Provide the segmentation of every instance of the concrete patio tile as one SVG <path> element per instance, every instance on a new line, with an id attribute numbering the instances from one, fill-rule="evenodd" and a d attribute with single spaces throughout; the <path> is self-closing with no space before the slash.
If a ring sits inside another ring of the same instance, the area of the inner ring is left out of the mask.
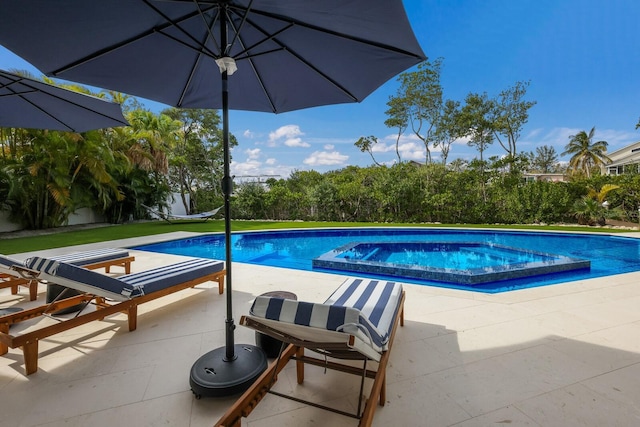
<path id="1" fill-rule="evenodd" d="M 640 324 L 636 323 L 609 328 L 580 336 L 573 339 L 559 340 L 547 345 L 566 354 L 577 360 L 595 367 L 602 372 L 607 372 L 638 363 L 640 363 L 640 338 L 638 334 Z"/>
<path id="2" fill-rule="evenodd" d="M 583 311 L 557 311 L 543 314 L 532 318 L 532 322 L 536 323 L 539 327 L 548 329 L 554 335 L 558 337 L 575 337 L 592 332 L 607 328 L 610 323 L 598 317 L 588 315 Z"/>
<path id="3" fill-rule="evenodd" d="M 164 426 L 181 427 L 192 427 L 190 420 L 191 416 L 191 397 L 185 393 L 181 393 L 136 403 L 103 410 L 84 415 L 77 416 L 42 424 L 42 427 L 102 427 L 125 426 L 148 427 Z"/>
<path id="4" fill-rule="evenodd" d="M 408 380 L 388 384 L 387 393 L 387 401 L 384 407 L 378 406 L 374 420 L 374 426 L 449 426 L 468 419 L 472 416 L 452 398 L 429 376 L 419 376 Z"/>
<path id="5" fill-rule="evenodd" d="M 467 412 L 473 417 L 488 413 L 518 401 L 539 395 L 543 392 L 538 386 L 527 381 L 527 376 L 517 371 L 513 371 L 496 358 L 492 358 L 471 363 L 428 375 L 429 379 L 434 383 Z"/>
<path id="6" fill-rule="evenodd" d="M 430 338 L 429 342 L 442 353 L 446 354 L 458 364 L 474 362 L 521 349 L 535 346 L 552 341 L 554 338 L 548 330 L 526 318 L 507 322 L 458 332 L 452 335 L 446 335 Z"/>
<path id="7" fill-rule="evenodd" d="M 250 427 L 271 427 L 275 426 L 286 427 L 311 427 L 318 426 L 353 427 L 356 423 L 355 419 L 317 408 L 309 406 L 305 406 L 300 408 L 295 409 L 264 418 L 254 419 L 253 414 L 245 420 L 243 420 L 243 425 Z M 347 412 L 356 412 L 349 402 L 342 399 L 334 401 L 324 402 L 328 405 Z M 268 395 L 265 399 L 265 405 L 273 404 L 273 399 L 278 399 L 277 396 Z"/>
<path id="8" fill-rule="evenodd" d="M 611 400 L 581 384 L 576 384 L 562 389 L 540 395 L 514 404 L 518 409 L 542 426 L 557 426 L 564 425 L 588 427 L 617 426 L 635 426 L 640 424 L 640 411 L 633 407 Z"/>
<path id="9" fill-rule="evenodd" d="M 633 365 L 609 372 L 593 378 L 583 381 L 582 384 L 591 390 L 611 400 L 625 405 L 632 409 L 636 413 L 640 413 L 640 377 L 640 362 Z"/>
<path id="10" fill-rule="evenodd" d="M 494 427 L 499 426 L 522 427 L 543 427 L 514 407 L 513 406 L 509 406 L 462 422 L 451 426 L 454 427 Z"/>
<path id="11" fill-rule="evenodd" d="M 117 407 L 142 400 L 148 384 L 152 371 L 151 367 L 144 368 L 70 381 L 65 383 L 61 382 L 42 383 L 38 395 L 39 399 L 35 399 L 32 392 L 20 392 L 3 395 L 3 419 L 21 419 L 20 424 L 29 426 L 42 424 L 46 422 L 57 421 L 72 417 L 91 413 Z M 19 401 L 24 401 L 28 406 L 26 406 Z"/>
<path id="12" fill-rule="evenodd" d="M 509 371 L 515 373 L 530 385 L 544 391 L 550 391 L 576 383 L 602 373 L 599 369 L 545 345 L 539 345 L 527 349 L 511 352 L 495 357 L 497 361 Z"/>
<path id="13" fill-rule="evenodd" d="M 449 329 L 460 331 L 472 329 L 490 325 L 498 324 L 523 318 L 533 314 L 526 310 L 515 306 L 496 303 L 486 303 L 465 308 L 449 310 L 445 312 L 432 313 L 428 318 L 430 322 L 442 325 Z"/>
<path id="14" fill-rule="evenodd" d="M 422 340 L 408 342 L 396 341 L 387 367 L 387 382 L 390 383 L 401 381 L 431 373 L 440 371 L 451 368 L 458 364 L 447 355 L 439 352 L 437 348 L 430 343 L 430 340 Z"/>
<path id="15" fill-rule="evenodd" d="M 567 312 L 573 315 L 579 316 L 581 318 L 596 321 L 603 326 L 603 328 L 612 326 L 640 321 L 640 313 L 637 308 L 640 301 L 638 298 L 631 301 L 610 301 L 602 303 L 569 310 Z"/>

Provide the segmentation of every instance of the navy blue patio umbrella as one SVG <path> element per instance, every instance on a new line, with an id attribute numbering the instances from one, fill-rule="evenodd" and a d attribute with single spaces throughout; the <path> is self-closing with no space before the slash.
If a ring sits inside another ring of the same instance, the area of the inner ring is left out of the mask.
<path id="1" fill-rule="evenodd" d="M 0 69 L 0 127 L 15 128 L 43 129 L 76 132 L 84 132 L 88 130 L 129 125 L 123 115 L 119 104 L 52 85 Z"/>
<path id="2" fill-rule="evenodd" d="M 251 346 L 235 344 L 232 310 L 231 227 L 230 197 L 231 193 L 228 111 L 232 109 L 278 113 L 324 105 L 359 102 L 392 77 L 424 60 L 425 56 L 413 33 L 401 0 L 120 0 L 98 1 L 74 0 L 4 0 L 1 7 L 3 23 L 0 27 L 0 43 L 32 63 L 48 75 L 115 90 L 182 108 L 222 109 L 223 121 L 225 228 L 227 283 L 226 346 L 206 354 L 206 366 L 211 376 L 197 374 L 208 387 L 195 393 L 215 396 L 237 393 L 249 387 L 267 365 L 263 354 Z"/>

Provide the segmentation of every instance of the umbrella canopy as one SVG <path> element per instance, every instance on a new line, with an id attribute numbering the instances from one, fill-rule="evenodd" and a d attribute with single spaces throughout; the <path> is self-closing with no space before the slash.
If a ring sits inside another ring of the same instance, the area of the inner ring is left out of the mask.
<path id="1" fill-rule="evenodd" d="M 3 23 L 0 27 L 0 43 L 34 64 L 46 74 L 143 97 L 181 108 L 221 108 L 223 112 L 224 175 L 227 293 L 226 343 L 223 357 L 215 349 L 207 361 L 193 366 L 208 366 L 208 371 L 197 376 L 211 378 L 209 386 L 212 396 L 236 393 L 249 386 L 260 373 L 254 368 L 256 352 L 245 345 L 234 345 L 232 303 L 230 195 L 232 188 L 230 169 L 228 109 L 274 112 L 283 112 L 316 106 L 360 101 L 393 76 L 422 61 L 425 57 L 411 29 L 401 0 L 112 0 L 99 2 L 82 0 L 5 0 L 2 4 Z"/>
<path id="2" fill-rule="evenodd" d="M 401 0 L 323 0 L 311 1 L 289 0 L 205 0 L 199 1 L 131 0 L 88 1 L 80 0 L 4 0 L 2 6 L 3 23 L 0 29 L 0 43 L 33 64 L 46 74 L 99 87 L 116 90 L 182 108 L 222 108 L 222 91 L 216 59 L 230 56 L 237 64 L 237 71 L 229 82 L 229 109 L 283 112 L 315 106 L 360 101 L 389 79 L 422 60 L 424 55 L 411 29 Z M 221 18 L 224 14 L 227 22 L 227 43 L 221 41 Z"/>
<path id="3" fill-rule="evenodd" d="M 43 129 L 78 132 L 82 132 L 95 129 L 129 125 L 122 113 L 120 105 L 91 96 L 68 90 L 2 70 L 0 70 L 0 127 Z"/>

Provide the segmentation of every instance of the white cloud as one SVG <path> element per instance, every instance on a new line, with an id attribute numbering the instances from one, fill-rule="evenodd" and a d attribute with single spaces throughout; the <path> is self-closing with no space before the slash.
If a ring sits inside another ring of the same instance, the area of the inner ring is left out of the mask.
<path id="1" fill-rule="evenodd" d="M 329 150 L 334 150 L 335 146 L 332 144 L 327 144 L 323 146 L 324 150 L 331 151 Z"/>
<path id="2" fill-rule="evenodd" d="M 300 138 L 288 138 L 284 141 L 284 145 L 288 146 L 289 147 L 302 147 L 306 148 L 311 146 L 309 144 L 305 142 Z"/>
<path id="3" fill-rule="evenodd" d="M 269 165 L 273 165 L 277 164 L 277 160 L 274 158 L 270 158 L 265 161 L 265 164 Z"/>
<path id="4" fill-rule="evenodd" d="M 257 148 L 253 149 L 246 149 L 245 152 L 247 155 L 249 159 L 256 159 L 260 156 L 261 152 L 261 150 L 260 148 Z"/>
<path id="5" fill-rule="evenodd" d="M 425 161 L 426 155 L 426 151 L 424 146 L 416 144 L 415 142 L 407 142 L 399 145 L 398 150 L 403 161 L 410 160 Z M 432 155 L 435 150 L 431 149 Z"/>
<path id="6" fill-rule="evenodd" d="M 240 178 L 244 176 L 251 175 L 262 175 L 261 169 L 262 163 L 256 160 L 248 160 L 245 162 L 232 162 L 231 166 L 232 174 Z"/>
<path id="7" fill-rule="evenodd" d="M 329 165 L 339 165 L 344 164 L 348 160 L 349 156 L 341 154 L 336 151 L 331 152 L 321 151 L 315 151 L 303 161 L 303 163 L 310 166 Z"/>
<path id="8" fill-rule="evenodd" d="M 251 131 L 248 129 L 243 132 L 243 136 L 247 138 L 251 139 L 253 138 L 255 134 Z"/>
<path id="9" fill-rule="evenodd" d="M 269 137 L 268 145 L 274 147 L 272 146 L 277 146 L 280 141 L 286 146 L 291 147 L 310 147 L 310 144 L 302 140 L 301 136 L 305 135 L 304 134 L 297 125 L 285 125 L 272 132 L 270 132 Z"/>

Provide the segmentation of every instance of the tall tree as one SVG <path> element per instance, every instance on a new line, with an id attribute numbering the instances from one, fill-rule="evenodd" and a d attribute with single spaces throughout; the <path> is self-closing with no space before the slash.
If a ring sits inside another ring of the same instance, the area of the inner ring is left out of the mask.
<path id="1" fill-rule="evenodd" d="M 459 101 L 448 100 L 444 102 L 442 113 L 439 119 L 435 137 L 434 147 L 440 147 L 441 153 L 442 163 L 446 165 L 451 146 L 455 140 L 465 136 L 466 130 L 464 121 Z"/>
<path id="2" fill-rule="evenodd" d="M 530 151 L 529 156 L 532 169 L 541 173 L 550 173 L 555 171 L 557 166 L 558 160 L 558 155 L 554 147 L 546 145 L 542 145 L 544 146 L 536 147 L 535 153 Z"/>
<path id="3" fill-rule="evenodd" d="M 205 191 L 221 196 L 220 184 L 223 173 L 223 154 L 222 133 L 220 127 L 220 116 L 216 110 L 204 109 L 180 109 L 172 108 L 163 111 L 163 113 L 180 123 L 180 130 L 175 147 L 170 156 L 170 172 L 171 180 L 175 188 L 181 195 L 183 203 L 187 212 L 202 210 L 198 206 L 198 194 Z M 229 142 L 231 147 L 237 146 L 237 139 L 231 134 Z M 216 206 L 203 206 L 202 208 L 210 209 Z M 188 193 L 190 202 L 189 204 L 186 197 Z"/>
<path id="4" fill-rule="evenodd" d="M 608 142 L 603 140 L 594 142 L 595 128 L 594 126 L 587 135 L 587 131 L 581 131 L 574 135 L 569 136 L 570 142 L 565 146 L 565 150 L 561 155 L 571 155 L 569 166 L 573 173 L 584 173 L 587 177 L 591 177 L 591 168 L 598 166 L 603 165 L 612 160 L 606 154 Z"/>
<path id="5" fill-rule="evenodd" d="M 523 126 L 528 122 L 528 112 L 530 108 L 534 106 L 537 102 L 524 100 L 530 82 L 517 81 L 513 86 L 501 91 L 494 103 L 493 118 L 493 129 L 495 137 L 510 158 L 514 158 L 517 153 L 516 143 L 520 136 Z"/>
<path id="6" fill-rule="evenodd" d="M 417 71 L 401 73 L 398 78 L 400 86 L 396 94 L 390 98 L 387 104 L 389 108 L 386 112 L 388 118 L 384 123 L 389 127 L 398 128 L 398 139 L 395 144 L 397 148 L 400 137 L 408 127 L 420 139 L 424 145 L 426 153 L 426 163 L 432 163 L 431 153 L 432 145 L 436 139 L 435 135 L 438 123 L 442 113 L 443 104 L 442 95 L 442 88 L 440 82 L 440 71 L 442 63 L 442 57 L 432 62 L 426 60 L 419 65 Z"/>
<path id="7" fill-rule="evenodd" d="M 360 149 L 361 152 L 365 152 L 365 151 L 369 153 L 375 165 L 380 166 L 380 164 L 375 158 L 373 154 L 373 146 L 378 143 L 378 138 L 374 136 L 370 136 L 366 137 L 361 137 L 355 142 L 355 146 Z M 399 154 L 398 155 L 399 161 L 401 161 Z M 398 154 L 398 150 L 396 147 L 396 151 Z M 397 148 L 397 143 L 396 146 Z"/>
<path id="8" fill-rule="evenodd" d="M 492 145 L 494 138 L 494 123 L 492 119 L 492 113 L 494 109 L 495 102 L 488 98 L 487 94 L 469 93 L 465 99 L 465 104 L 461 111 L 461 120 L 466 131 L 466 134 L 469 138 L 468 145 L 477 149 L 480 155 L 480 162 L 484 161 L 484 152 L 491 143 Z"/>

